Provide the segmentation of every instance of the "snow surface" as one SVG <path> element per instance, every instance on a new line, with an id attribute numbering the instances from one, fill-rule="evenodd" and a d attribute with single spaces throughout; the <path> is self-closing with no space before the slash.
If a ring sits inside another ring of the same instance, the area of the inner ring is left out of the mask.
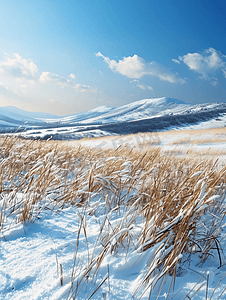
<path id="1" fill-rule="evenodd" d="M 0 234 L 0 299 L 12 300 L 34 300 L 49 299 L 54 300 L 67 299 L 71 285 L 70 281 L 80 223 L 83 212 L 83 208 L 66 207 L 62 210 L 52 210 L 51 203 L 47 201 L 44 206 L 35 223 L 13 224 L 13 216 L 8 218 L 8 222 Z M 136 248 L 131 247 L 128 253 L 122 251 L 117 255 L 107 254 L 94 280 L 79 286 L 78 293 L 75 299 L 88 299 L 94 293 L 91 299 L 131 299 L 142 277 L 142 273 L 150 258 L 150 251 L 141 252 Z M 213 292 L 212 300 L 226 299 L 226 241 L 222 245 L 221 255 L 223 260 L 221 269 L 219 266 L 219 260 L 217 255 L 202 265 L 196 265 L 197 261 L 193 259 L 189 264 L 184 263 L 178 272 L 174 288 L 170 292 L 168 299 L 180 300 L 184 299 L 205 300 L 206 296 L 207 277 L 209 277 L 208 290 L 208 299 Z M 86 214 L 87 240 L 83 230 L 81 230 L 76 263 L 77 273 L 82 276 L 84 263 L 92 252 L 99 253 L 102 248 L 101 243 L 95 246 L 100 229 L 100 224 L 108 213 L 90 213 L 94 207 L 104 205 L 104 200 L 95 195 L 91 200 Z M 120 139 L 115 137 L 115 145 L 108 137 L 102 140 L 109 141 L 100 147 L 114 146 L 129 144 L 133 146 L 141 142 L 147 141 L 147 137 L 140 135 L 134 137 L 124 137 Z M 121 223 L 125 215 L 115 212 L 109 221 L 109 226 L 115 226 Z M 135 236 L 139 234 L 142 224 L 142 220 L 138 219 L 134 227 L 125 229 Z M 166 299 L 171 277 L 167 276 L 165 285 L 160 294 L 158 299 Z M 163 140 L 162 136 L 158 137 L 163 146 L 168 146 L 169 141 L 176 140 L 176 134 L 171 133 Z M 158 296 L 159 284 L 151 296 L 147 293 L 141 298 L 155 300 Z M 17 194 L 18 202 L 27 195 Z M 62 266 L 62 274 L 63 285 L 61 285 L 61 275 L 60 266 Z M 222 236 L 226 236 L 226 225 L 222 234 Z M 100 288 L 95 293 L 96 287 L 101 284 Z M 87 241 L 89 246 L 89 254 L 87 250 Z M 110 240 L 114 245 L 114 237 Z M 199 176 L 198 172 L 192 176 Z M 133 299 L 140 299 L 138 295 Z M 97 142 L 102 139 L 93 139 Z M 80 276 L 75 279 L 79 282 Z M 80 141 L 84 146 L 85 141 Z M 223 147 L 219 143 L 217 147 Z"/>
<path id="2" fill-rule="evenodd" d="M 70 290 L 72 269 L 80 221 L 78 214 L 82 214 L 82 209 L 68 207 L 54 212 L 50 209 L 43 210 L 34 224 L 18 224 L 6 229 L 1 233 L 0 246 L 0 299 L 12 300 L 34 300 L 49 299 L 53 300 L 66 299 Z M 119 255 L 108 254 L 105 258 L 94 281 L 89 281 L 89 285 L 85 284 L 78 293 L 76 299 L 88 299 L 102 281 L 103 284 L 91 299 L 131 299 L 139 283 L 139 279 L 151 255 L 150 251 L 140 252 L 134 249 L 127 253 L 122 251 Z M 182 300 L 190 292 L 190 296 L 199 290 L 192 299 L 205 299 L 207 276 L 209 276 L 208 293 L 209 297 L 214 292 L 213 299 L 217 300 L 222 291 L 224 293 L 220 299 L 225 299 L 226 295 L 226 267 L 225 259 L 222 267 L 218 269 L 219 263 L 216 257 L 201 266 L 196 265 L 197 261 L 192 260 L 190 264 L 184 264 L 177 275 L 174 289 L 170 293 L 168 299 Z M 86 214 L 86 219 L 89 253 L 87 251 L 87 243 L 83 230 L 80 235 L 77 259 L 77 273 L 83 274 L 83 264 L 94 249 L 100 228 L 100 218 L 103 219 L 107 215 L 98 216 Z M 171 278 L 169 275 L 166 280 L 166 286 L 160 294 L 159 299 L 165 299 Z M 116 213 L 114 218 L 108 221 L 113 224 L 120 223 L 123 218 Z M 142 220 L 135 227 L 128 229 L 135 236 L 139 231 Z M 157 299 L 158 291 L 157 288 L 150 298 L 151 300 Z M 63 285 L 61 285 L 60 265 L 62 265 L 63 275 Z M 94 252 L 100 252 L 102 247 L 98 244 Z M 96 204 L 98 198 L 94 197 L 91 207 Z M 149 295 L 147 292 L 141 299 L 149 299 Z M 222 246 L 225 255 L 226 253 L 226 243 Z M 79 282 L 80 277 L 76 278 Z"/>

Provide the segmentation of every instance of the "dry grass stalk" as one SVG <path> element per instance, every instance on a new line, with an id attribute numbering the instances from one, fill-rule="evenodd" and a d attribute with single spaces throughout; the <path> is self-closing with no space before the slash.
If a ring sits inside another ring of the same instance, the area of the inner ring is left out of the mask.
<path id="1" fill-rule="evenodd" d="M 60 264 L 60 281 L 62 287 L 63 285 L 63 273 L 62 264 Z"/>
<path id="2" fill-rule="evenodd" d="M 168 295 L 179 265 L 183 264 L 184 257 L 198 254 L 201 264 L 211 256 L 213 251 L 217 254 L 221 266 L 220 235 L 220 230 L 225 213 L 225 207 L 224 203 L 226 180 L 226 167 L 219 170 L 216 162 L 204 160 L 201 162 L 189 157 L 185 160 L 175 156 L 162 154 L 160 149 L 148 150 L 144 153 L 124 147 L 119 147 L 115 150 L 103 150 L 67 147 L 63 144 L 54 144 L 50 142 L 20 140 L 13 138 L 6 138 L 2 141 L 0 155 L 0 170 L 1 206 L 0 224 L 1 230 L 6 229 L 8 218 L 13 217 L 14 222 L 21 222 L 34 221 L 45 207 L 58 210 L 62 209 L 66 206 L 75 206 L 83 210 L 79 232 L 77 238 L 78 243 L 82 228 L 86 239 L 87 247 L 87 264 L 78 278 L 76 265 L 77 243 L 72 274 L 72 283 L 68 298 L 73 297 L 88 278 L 94 278 L 106 255 L 119 253 L 124 249 L 127 254 L 130 248 L 140 253 L 148 251 L 150 258 L 145 275 L 138 286 L 134 296 L 139 293 L 141 297 L 148 289 L 153 290 L 159 280 L 171 273 L 172 279 L 169 288 Z M 93 250 L 89 256 L 88 230 L 85 216 L 103 216 L 97 240 Z M 138 234 L 133 234 L 133 229 L 142 217 L 141 228 Z M 110 219 L 117 215 L 120 221 L 112 225 Z M 101 244 L 103 249 L 97 254 L 96 247 Z M 98 200 L 94 205 L 92 202 L 98 195 Z"/>

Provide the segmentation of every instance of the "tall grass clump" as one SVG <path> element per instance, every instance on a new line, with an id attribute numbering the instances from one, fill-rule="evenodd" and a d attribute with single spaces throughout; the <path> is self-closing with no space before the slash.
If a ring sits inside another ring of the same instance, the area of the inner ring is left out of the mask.
<path id="1" fill-rule="evenodd" d="M 15 223 L 34 222 L 44 209 L 56 210 L 60 211 L 69 206 L 77 210 L 80 220 L 80 226 L 77 236 L 77 242 L 71 276 L 71 284 L 67 295 L 67 299 L 75 299 L 83 285 L 89 281 L 94 279 L 107 256 L 122 255 L 129 260 L 132 254 L 138 258 L 145 257 L 146 262 L 137 278 L 137 285 L 134 291 L 134 297 L 142 298 L 147 291 L 152 292 L 157 285 L 160 290 L 167 276 L 171 278 L 168 294 L 181 267 L 195 256 L 199 264 L 203 264 L 208 259 L 216 258 L 218 267 L 222 267 L 222 229 L 225 219 L 225 200 L 226 166 L 220 169 L 216 161 L 208 160 L 198 161 L 194 158 L 182 159 L 176 156 L 162 153 L 160 148 L 143 152 L 119 146 L 116 150 L 102 150 L 68 146 L 64 143 L 58 143 L 10 138 L 5 138 L 0 141 L 0 193 L 1 197 L 0 216 L 0 226 L 2 234 Z M 99 219 L 99 231 L 95 246 L 89 249 L 87 220 L 93 216 Z M 80 236 L 83 232 L 87 240 L 87 249 L 89 253 L 87 260 L 79 267 L 76 260 Z"/>

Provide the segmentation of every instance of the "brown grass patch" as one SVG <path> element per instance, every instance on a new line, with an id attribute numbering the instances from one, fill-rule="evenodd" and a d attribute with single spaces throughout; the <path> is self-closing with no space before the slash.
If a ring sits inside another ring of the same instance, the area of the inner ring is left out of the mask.
<path id="1" fill-rule="evenodd" d="M 221 267 L 222 261 L 220 248 L 221 242 L 220 230 L 226 212 L 224 203 L 226 180 L 226 167 L 220 168 L 214 160 L 178 157 L 172 154 L 167 155 L 161 152 L 161 148 L 153 149 L 143 152 L 125 147 L 103 150 L 74 147 L 62 143 L 22 140 L 14 138 L 1 139 L 0 156 L 0 182 L 1 196 L 0 227 L 2 232 L 13 223 L 35 221 L 44 208 L 61 211 L 65 206 L 84 207 L 84 213 L 81 217 L 81 226 L 86 234 L 86 227 L 85 216 L 104 216 L 97 242 L 102 245 L 102 249 L 98 254 L 92 253 L 77 282 L 75 263 L 72 274 L 72 282 L 69 299 L 75 297 L 82 282 L 94 277 L 102 263 L 106 255 L 120 253 L 121 249 L 133 249 L 138 253 L 149 251 L 150 257 L 146 272 L 135 293 L 142 296 L 147 289 L 153 290 L 158 281 L 170 274 L 173 280 L 176 276 L 179 265 L 193 255 L 198 255 L 200 264 L 204 262 L 215 253 Z M 109 227 L 109 218 L 115 214 L 120 215 L 120 221 Z M 134 234 L 133 229 L 138 221 L 141 227 L 138 234 Z M 98 195 L 99 199 L 98 206 L 93 204 L 92 199 Z M 80 230 L 77 239 L 79 240 Z"/>

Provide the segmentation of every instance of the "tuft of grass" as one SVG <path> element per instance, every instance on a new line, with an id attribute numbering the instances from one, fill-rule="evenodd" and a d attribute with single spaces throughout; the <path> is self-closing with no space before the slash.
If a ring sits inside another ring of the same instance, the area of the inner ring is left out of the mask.
<path id="1" fill-rule="evenodd" d="M 102 150 L 71 146 L 65 144 L 6 137 L 0 140 L 0 191 L 1 195 L 0 206 L 0 229 L 3 234 L 13 223 L 23 222 L 34 222 L 44 209 L 48 209 L 60 211 L 69 206 L 82 209 L 82 213 L 78 214 L 80 221 L 80 227 L 78 233 L 71 278 L 71 285 L 68 295 L 68 299 L 74 299 L 84 284 L 96 277 L 105 257 L 109 255 L 115 255 L 124 252 L 134 251 L 139 254 L 149 253 L 149 259 L 134 295 L 141 298 L 148 291 L 152 291 L 160 280 L 164 280 L 169 274 L 172 278 L 168 291 L 168 295 L 179 268 L 186 261 L 197 255 L 200 265 L 214 255 L 218 258 L 220 268 L 222 264 L 221 237 L 221 229 L 226 212 L 225 206 L 226 166 L 220 169 L 216 161 L 205 159 L 201 160 L 190 156 L 181 158 L 170 153 L 166 154 L 159 149 L 145 148 L 144 152 L 126 147 Z M 89 231 L 86 224 L 86 218 L 93 215 L 100 219 L 100 230 L 94 248 L 89 249 L 88 237 Z M 87 262 L 80 269 L 76 259 L 81 231 L 85 234 L 87 249 Z M 90 296 L 92 297 L 108 277 L 106 276 Z M 61 285 L 63 285 L 62 265 L 61 270 Z M 118 222 L 110 222 L 117 216 Z M 206 296 L 209 290 L 207 281 Z"/>

